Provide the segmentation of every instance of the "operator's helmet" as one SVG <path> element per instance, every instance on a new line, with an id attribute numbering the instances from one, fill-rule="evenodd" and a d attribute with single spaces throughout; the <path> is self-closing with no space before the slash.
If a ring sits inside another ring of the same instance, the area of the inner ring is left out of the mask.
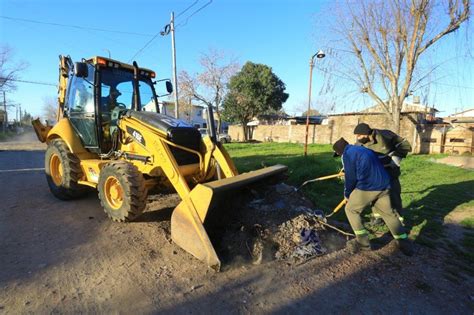
<path id="1" fill-rule="evenodd" d="M 109 95 L 111 99 L 111 100 L 116 101 L 119 96 L 123 94 L 122 93 L 116 89 L 114 87 L 112 90 L 111 88 Z"/>

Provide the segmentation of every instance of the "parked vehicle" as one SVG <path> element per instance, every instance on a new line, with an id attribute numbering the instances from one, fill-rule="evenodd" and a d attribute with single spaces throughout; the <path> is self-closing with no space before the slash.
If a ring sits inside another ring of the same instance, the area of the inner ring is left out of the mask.
<path id="1" fill-rule="evenodd" d="M 230 143 L 231 141 L 231 136 L 226 133 L 222 133 L 218 135 L 218 140 L 222 143 Z"/>

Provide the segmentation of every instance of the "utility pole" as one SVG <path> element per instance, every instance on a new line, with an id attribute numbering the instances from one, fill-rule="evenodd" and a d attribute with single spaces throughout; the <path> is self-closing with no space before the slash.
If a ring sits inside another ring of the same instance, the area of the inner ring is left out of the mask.
<path id="1" fill-rule="evenodd" d="M 178 100 L 178 86 L 177 77 L 176 58 L 175 35 L 175 29 L 174 12 L 171 12 L 171 19 L 169 24 L 165 25 L 164 29 L 159 33 L 163 36 L 164 36 L 168 35 L 171 31 L 172 56 L 173 76 L 173 83 L 174 87 L 173 90 L 174 94 L 175 112 L 175 118 L 179 119 Z"/>
<path id="2" fill-rule="evenodd" d="M 314 59 L 316 56 L 319 60 L 325 57 L 325 53 L 320 50 L 310 58 L 310 66 L 309 87 L 308 106 L 307 110 L 306 121 L 305 141 L 304 148 L 304 155 L 306 158 L 307 154 L 308 137 L 309 129 L 309 118 L 311 106 L 312 83 L 312 75 L 314 64 Z"/>
<path id="3" fill-rule="evenodd" d="M 4 134 L 6 132 L 6 128 L 8 123 L 7 109 L 6 102 L 6 95 L 4 90 L 3 93 L 3 97 L 4 113 L 4 117 L 3 130 Z"/>
<path id="4" fill-rule="evenodd" d="M 170 28 L 171 34 L 172 48 L 172 52 L 173 74 L 174 93 L 175 111 L 175 118 L 177 119 L 179 118 L 178 103 L 178 89 L 177 76 L 176 59 L 175 38 L 175 33 L 174 16 L 174 12 L 171 12 L 171 17 Z"/>

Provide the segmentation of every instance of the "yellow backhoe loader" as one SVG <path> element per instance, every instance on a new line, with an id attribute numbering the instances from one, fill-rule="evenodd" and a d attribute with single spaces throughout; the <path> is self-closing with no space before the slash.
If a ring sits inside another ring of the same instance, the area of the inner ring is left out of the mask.
<path id="1" fill-rule="evenodd" d="M 62 200 L 68 200 L 80 197 L 91 187 L 97 189 L 102 206 L 109 217 L 115 221 L 130 221 L 139 217 L 146 207 L 147 193 L 151 188 L 174 189 L 183 200 L 174 210 L 171 217 L 171 236 L 175 243 L 217 271 L 220 267 L 220 262 L 205 226 L 215 216 L 225 214 L 228 209 L 218 202 L 226 193 L 235 191 L 241 187 L 286 172 L 286 166 L 278 165 L 247 173 L 239 174 L 233 162 L 224 148 L 217 140 L 213 118 L 208 120 L 210 136 L 202 137 L 199 130 L 182 121 L 160 113 L 157 95 L 154 88 L 155 73 L 149 69 L 139 68 L 136 62 L 130 65 L 109 58 L 95 57 L 74 63 L 69 56 L 60 56 L 57 123 L 53 126 L 44 125 L 37 119 L 33 123 L 38 139 L 48 145 L 45 157 L 45 171 L 48 184 L 53 195 Z M 168 79 L 165 86 L 169 94 L 173 87 Z M 208 107 L 208 117 L 213 117 L 212 108 Z"/>

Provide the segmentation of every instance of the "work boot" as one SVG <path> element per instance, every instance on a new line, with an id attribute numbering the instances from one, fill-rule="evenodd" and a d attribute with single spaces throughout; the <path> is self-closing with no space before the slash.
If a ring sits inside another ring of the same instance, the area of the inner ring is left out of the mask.
<path id="1" fill-rule="evenodd" d="M 371 248 L 370 243 L 365 244 L 361 244 L 357 239 L 352 239 L 346 242 L 346 246 L 350 253 L 353 254 L 357 253 L 361 251 L 371 251 Z"/>
<path id="2" fill-rule="evenodd" d="M 400 240 L 396 240 L 397 246 L 400 251 L 405 255 L 408 256 L 413 256 L 414 252 L 412 242 L 408 239 L 398 239 Z"/>

